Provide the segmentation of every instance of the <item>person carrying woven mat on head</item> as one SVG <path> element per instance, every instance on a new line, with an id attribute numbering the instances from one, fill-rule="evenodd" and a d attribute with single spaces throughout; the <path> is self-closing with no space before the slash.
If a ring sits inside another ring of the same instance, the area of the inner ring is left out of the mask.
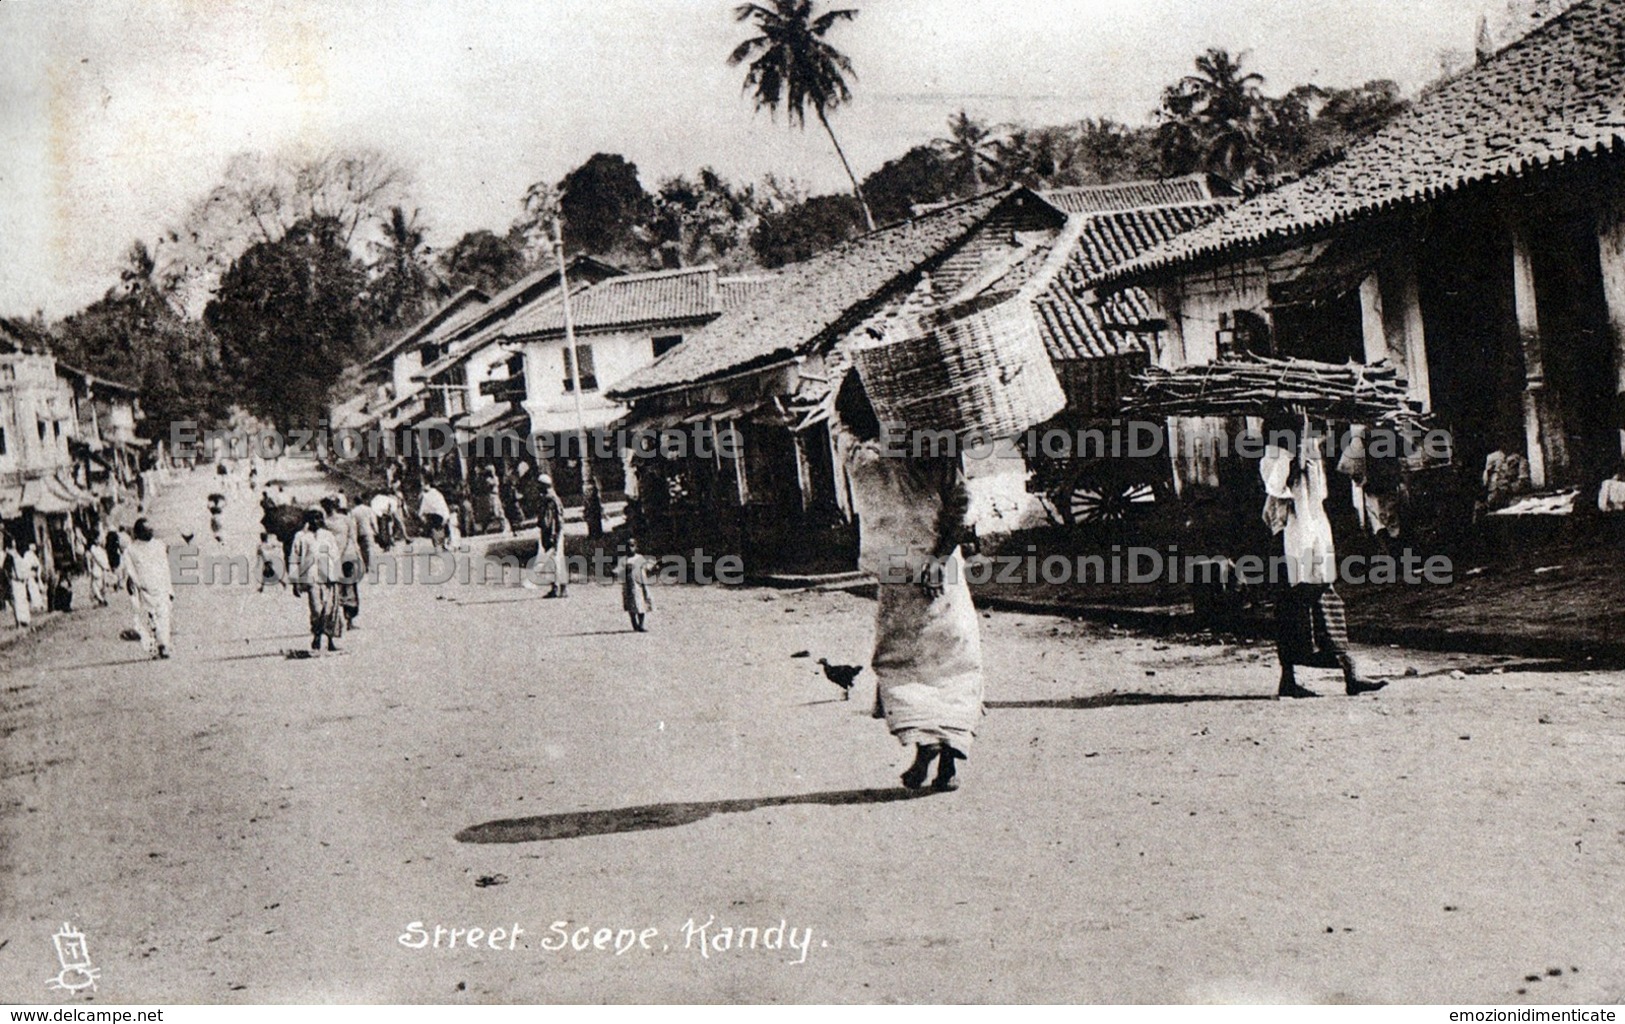
<path id="1" fill-rule="evenodd" d="M 1330 522 L 1324 510 L 1327 482 L 1319 438 L 1312 436 L 1306 419 L 1300 415 L 1276 415 L 1264 419 L 1266 449 L 1259 467 L 1267 496 L 1263 514 L 1273 532 L 1282 535 L 1288 585 L 1281 589 L 1276 603 L 1278 656 L 1281 670 L 1278 696 L 1292 698 L 1319 696 L 1296 682 L 1295 667 L 1341 668 L 1348 696 L 1379 690 L 1387 684 L 1363 679 L 1348 649 L 1344 604 L 1334 585 L 1337 563 Z"/>
<path id="2" fill-rule="evenodd" d="M 957 457 L 903 458 L 882 449 L 880 424 L 855 373 L 849 373 L 836 398 L 837 440 L 848 475 L 860 532 L 860 565 L 878 580 L 875 647 L 871 661 L 887 726 L 903 745 L 915 747 L 915 761 L 901 778 L 908 789 L 922 789 L 934 761 L 938 766 L 931 786 L 938 790 L 955 789 L 956 761 L 965 759 L 983 713 L 983 680 L 979 622 L 970 595 L 958 542 L 970 502 Z"/>

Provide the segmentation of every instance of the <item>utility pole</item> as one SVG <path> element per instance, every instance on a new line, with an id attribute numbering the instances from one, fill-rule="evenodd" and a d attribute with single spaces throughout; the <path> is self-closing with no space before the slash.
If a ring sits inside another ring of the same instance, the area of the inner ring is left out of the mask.
<path id="1" fill-rule="evenodd" d="M 558 262 L 566 345 L 570 356 L 571 384 L 577 416 L 578 437 L 583 493 L 583 515 L 589 538 L 596 540 L 603 536 L 602 506 L 593 465 L 593 459 L 583 410 L 579 355 L 575 339 L 562 229 L 562 216 L 555 216 L 553 220 L 555 246 Z"/>

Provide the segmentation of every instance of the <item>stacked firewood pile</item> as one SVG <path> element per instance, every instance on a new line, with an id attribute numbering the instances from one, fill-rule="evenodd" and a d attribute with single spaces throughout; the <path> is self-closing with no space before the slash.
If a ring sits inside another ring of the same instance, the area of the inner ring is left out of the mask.
<path id="1" fill-rule="evenodd" d="M 1141 389 L 1128 400 L 1128 411 L 1143 415 L 1172 416 L 1246 416 L 1299 411 L 1312 416 L 1368 423 L 1420 418 L 1420 407 L 1409 399 L 1405 380 L 1388 363 L 1338 365 L 1306 360 L 1247 357 L 1169 370 L 1153 367 L 1135 377 Z"/>

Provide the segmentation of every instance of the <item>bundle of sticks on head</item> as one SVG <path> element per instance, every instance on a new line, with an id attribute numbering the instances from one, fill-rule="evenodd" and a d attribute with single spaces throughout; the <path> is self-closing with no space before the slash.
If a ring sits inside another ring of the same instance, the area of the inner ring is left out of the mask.
<path id="1" fill-rule="evenodd" d="M 1303 359 L 1234 358 L 1171 370 L 1153 367 L 1136 377 L 1140 390 L 1127 401 L 1127 413 L 1163 416 L 1262 416 L 1289 411 L 1356 422 L 1392 422 L 1420 419 L 1420 406 L 1409 398 L 1405 379 L 1388 363 L 1336 365 Z"/>

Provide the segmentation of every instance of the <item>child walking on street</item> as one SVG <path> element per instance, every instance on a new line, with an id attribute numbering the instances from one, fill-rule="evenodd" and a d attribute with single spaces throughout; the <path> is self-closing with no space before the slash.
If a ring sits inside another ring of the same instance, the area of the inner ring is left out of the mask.
<path id="1" fill-rule="evenodd" d="M 628 615 L 634 631 L 646 632 L 646 614 L 652 610 L 648 579 L 651 566 L 650 560 L 638 552 L 635 540 L 629 538 L 622 546 L 621 559 L 616 571 L 621 583 L 623 606 Z"/>
<path id="2" fill-rule="evenodd" d="M 259 581 L 257 591 L 262 593 L 267 585 L 282 587 L 286 585 L 286 569 L 281 542 L 268 532 L 262 532 L 257 552 L 256 575 Z"/>

